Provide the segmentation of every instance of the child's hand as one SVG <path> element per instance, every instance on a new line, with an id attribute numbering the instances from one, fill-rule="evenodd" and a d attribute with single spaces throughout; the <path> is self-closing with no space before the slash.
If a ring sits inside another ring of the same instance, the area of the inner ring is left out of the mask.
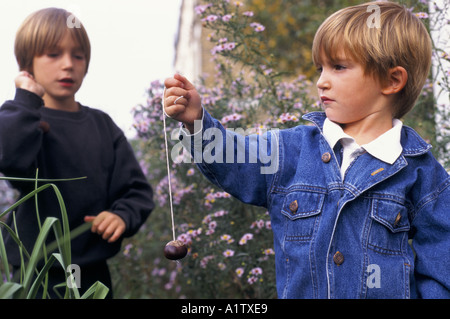
<path id="1" fill-rule="evenodd" d="M 45 92 L 44 88 L 38 83 L 35 80 L 33 76 L 29 73 L 25 71 L 21 71 L 17 77 L 15 79 L 15 84 L 16 88 L 19 88 L 27 90 L 36 94 L 42 98 Z"/>
<path id="2" fill-rule="evenodd" d="M 87 222 L 92 222 L 91 232 L 101 235 L 104 240 L 108 240 L 109 243 L 115 242 L 125 231 L 126 225 L 122 218 L 115 214 L 107 211 L 102 211 L 99 215 L 95 216 L 85 216 L 84 221 Z"/>
<path id="3" fill-rule="evenodd" d="M 201 99 L 193 84 L 192 84 L 183 76 L 175 73 L 174 77 L 166 79 L 164 83 L 166 88 L 164 99 L 164 110 L 169 117 L 184 123 L 187 129 L 192 133 L 194 132 L 194 120 L 201 120 L 202 116 L 202 112 Z"/>

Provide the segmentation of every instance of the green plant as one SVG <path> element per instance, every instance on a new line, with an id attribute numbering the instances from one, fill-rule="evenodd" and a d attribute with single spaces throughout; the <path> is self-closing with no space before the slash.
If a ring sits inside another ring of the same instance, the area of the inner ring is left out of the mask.
<path id="1" fill-rule="evenodd" d="M 0 214 L 0 275 L 4 279 L 0 284 L 0 299 L 16 298 L 21 299 L 25 298 L 30 299 L 36 298 L 39 289 L 42 285 L 42 298 L 46 298 L 48 289 L 47 285 L 48 273 L 49 269 L 57 262 L 66 271 L 67 267 L 71 264 L 71 240 L 77 236 L 90 228 L 90 224 L 84 224 L 71 231 L 69 227 L 67 212 L 62 196 L 57 186 L 51 182 L 60 181 L 71 181 L 76 179 L 66 179 L 54 180 L 38 179 L 36 175 L 36 179 L 1 177 L 0 180 L 31 182 L 35 182 L 35 189 L 23 197 Z M 14 210 L 24 202 L 34 198 L 36 202 L 36 209 L 40 231 L 32 251 L 28 252 L 19 238 L 15 221 Z M 57 198 L 61 215 L 61 220 L 55 217 L 47 217 L 42 224 L 39 215 L 37 202 L 39 193 L 47 189 L 53 190 Z M 18 246 L 20 251 L 21 257 L 20 277 L 19 282 L 13 282 L 8 261 L 7 253 L 3 240 L 2 228 L 10 235 Z M 97 282 L 81 296 L 76 285 L 66 285 L 65 295 L 64 298 L 79 298 L 83 299 L 92 298 L 104 298 L 108 292 L 108 288 L 99 282 Z M 9 213 L 13 214 L 13 228 L 9 227 L 1 218 Z M 57 241 L 46 246 L 46 239 L 52 230 Z M 43 259 L 45 264 L 39 270 L 38 262 Z M 66 273 L 66 280 L 73 280 L 73 277 Z M 38 183 L 47 183 L 43 185 L 38 187 Z"/>

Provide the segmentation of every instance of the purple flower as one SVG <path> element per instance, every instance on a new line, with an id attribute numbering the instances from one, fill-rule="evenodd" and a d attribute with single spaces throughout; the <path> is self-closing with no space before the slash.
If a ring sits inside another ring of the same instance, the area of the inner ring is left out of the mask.
<path id="1" fill-rule="evenodd" d="M 194 10 L 195 10 L 196 14 L 200 15 L 204 13 L 207 9 L 208 8 L 212 6 L 211 4 L 208 4 L 204 5 L 200 5 L 196 6 Z"/>
<path id="2" fill-rule="evenodd" d="M 234 49 L 236 47 L 236 43 L 234 42 L 224 43 L 226 42 L 221 42 L 219 41 L 220 44 L 216 46 L 211 50 L 211 54 L 214 55 L 218 52 L 226 51 L 230 51 Z M 225 40 L 227 39 L 221 39 L 221 41 Z"/>
<path id="3" fill-rule="evenodd" d="M 217 20 L 218 18 L 218 16 L 216 15 L 210 15 L 205 18 L 201 20 L 205 22 L 213 22 Z"/>
<path id="4" fill-rule="evenodd" d="M 267 256 L 270 255 L 274 255 L 275 253 L 273 249 L 271 248 L 267 248 L 269 249 L 265 249 L 263 252 L 263 254 Z"/>
<path id="5" fill-rule="evenodd" d="M 247 233 L 243 235 L 239 242 L 239 245 L 244 245 L 246 244 L 248 240 L 252 240 L 253 238 L 253 234 L 249 233 Z"/>
<path id="6" fill-rule="evenodd" d="M 221 119 L 221 123 L 223 124 L 227 123 L 231 121 L 236 121 L 240 120 L 243 116 L 241 114 L 233 113 L 235 114 L 228 115 L 224 117 Z"/>
<path id="7" fill-rule="evenodd" d="M 262 272 L 263 274 L 262 268 L 258 267 L 253 268 L 250 272 L 250 274 L 255 275 L 262 275 Z"/>
<path id="8" fill-rule="evenodd" d="M 427 19 L 429 17 L 427 13 L 423 12 L 418 12 L 420 13 L 415 13 L 416 16 L 420 19 Z"/>
<path id="9" fill-rule="evenodd" d="M 235 272 L 238 277 L 242 277 L 242 276 L 244 273 L 244 269 L 241 267 L 240 267 L 236 269 Z"/>
<path id="10" fill-rule="evenodd" d="M 224 256 L 228 258 L 229 257 L 235 256 L 234 255 L 234 251 L 230 249 L 228 249 L 224 251 L 223 254 Z"/>
<path id="11" fill-rule="evenodd" d="M 231 20 L 232 16 L 231 14 L 228 14 L 222 17 L 222 21 L 227 22 Z"/>
<path id="12" fill-rule="evenodd" d="M 126 245 L 124 250 L 123 253 L 124 256 L 129 257 L 130 255 L 130 251 L 133 246 L 131 243 Z"/>
<path id="13" fill-rule="evenodd" d="M 234 49 L 236 47 L 236 43 L 234 42 L 228 42 L 230 43 L 225 43 L 224 46 L 224 50 L 230 51 Z"/>
<path id="14" fill-rule="evenodd" d="M 251 23 L 250 25 L 254 30 L 256 32 L 261 32 L 265 30 L 265 28 L 262 24 L 255 22 Z"/>
<path id="15" fill-rule="evenodd" d="M 258 277 L 252 276 L 247 279 L 249 280 L 247 280 L 250 285 L 255 284 L 253 283 L 257 282 L 257 278 Z"/>

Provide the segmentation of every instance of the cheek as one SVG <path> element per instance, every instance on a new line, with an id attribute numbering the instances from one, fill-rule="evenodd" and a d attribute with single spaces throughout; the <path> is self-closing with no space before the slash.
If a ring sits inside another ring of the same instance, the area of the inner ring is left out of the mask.
<path id="1" fill-rule="evenodd" d="M 41 84 L 45 84 L 49 79 L 49 75 L 48 77 L 49 70 L 46 68 L 42 68 L 38 66 L 35 66 L 33 69 L 34 73 L 33 74 L 36 81 Z"/>
<path id="2" fill-rule="evenodd" d="M 86 62 L 84 61 L 77 61 L 75 65 L 76 65 L 76 70 L 77 74 L 83 77 L 86 75 Z"/>
<path id="3" fill-rule="evenodd" d="M 41 58 L 35 58 L 33 62 L 33 75 L 35 76 L 36 80 L 40 79 L 42 80 L 48 76 L 46 75 L 52 72 L 51 70 L 52 70 L 51 64 L 47 63 Z"/>
<path id="4" fill-rule="evenodd" d="M 40 73 L 41 65 L 40 61 L 36 58 L 34 58 L 32 63 L 30 72 L 34 77 L 37 72 L 38 74 Z"/>

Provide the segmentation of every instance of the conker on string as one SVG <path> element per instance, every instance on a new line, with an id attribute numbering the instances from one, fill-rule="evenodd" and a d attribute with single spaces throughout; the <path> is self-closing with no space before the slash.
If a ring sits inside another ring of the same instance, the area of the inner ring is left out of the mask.
<path id="1" fill-rule="evenodd" d="M 185 257 L 188 251 L 186 245 L 184 245 L 184 243 L 179 240 L 175 240 L 167 243 L 164 249 L 164 254 L 167 259 L 173 260 L 177 260 L 181 259 Z"/>

